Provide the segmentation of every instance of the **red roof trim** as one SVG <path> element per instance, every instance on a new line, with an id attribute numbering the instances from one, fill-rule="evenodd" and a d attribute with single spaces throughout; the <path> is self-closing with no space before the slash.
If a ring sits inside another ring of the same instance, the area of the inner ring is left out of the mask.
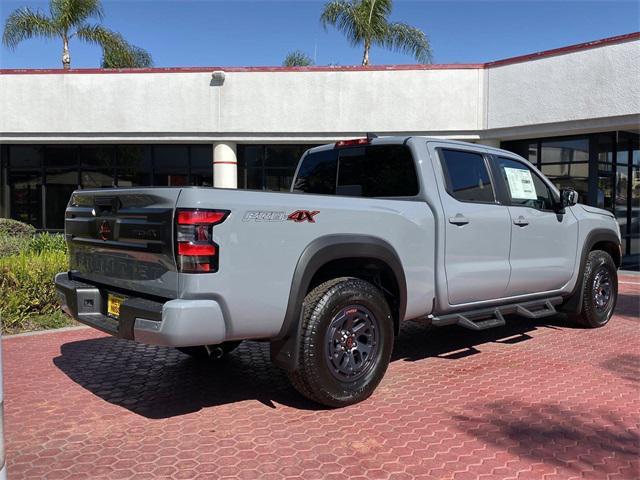
<path id="1" fill-rule="evenodd" d="M 359 66 L 320 66 L 298 67 L 265 66 L 237 67 L 212 66 L 208 67 L 175 67 L 153 68 L 108 69 L 96 68 L 84 68 L 64 70 L 60 69 L 0 69 L 0 74 L 110 74 L 133 73 L 210 73 L 218 70 L 230 73 L 243 72 L 338 72 L 351 71 L 355 72 L 366 71 L 388 71 L 421 70 L 466 69 L 474 69 L 483 68 L 485 64 L 432 64 L 424 65 L 409 64 L 405 65 L 387 65 Z"/>
<path id="2" fill-rule="evenodd" d="M 539 52 L 518 56 L 496 61 L 485 63 L 485 68 L 489 68 L 534 60 L 583 50 L 587 50 L 603 46 L 625 42 L 627 41 L 640 39 L 640 32 L 634 32 L 632 33 L 606 38 L 589 42 L 577 44 Z"/>
<path id="3" fill-rule="evenodd" d="M 535 60 L 548 57 L 634 40 L 640 39 L 640 31 L 626 34 L 534 53 L 509 58 L 486 63 L 468 64 L 436 64 L 422 65 L 414 64 L 359 66 L 319 66 L 297 67 L 264 66 L 242 67 L 223 67 L 219 66 L 205 67 L 172 67 L 158 68 L 124 69 L 83 68 L 66 70 L 60 69 L 0 69 L 0 74 L 20 75 L 49 74 L 110 74 L 133 73 L 206 73 L 218 70 L 231 73 L 242 72 L 348 72 L 375 71 L 407 71 L 465 69 L 476 69 L 489 68 Z"/>

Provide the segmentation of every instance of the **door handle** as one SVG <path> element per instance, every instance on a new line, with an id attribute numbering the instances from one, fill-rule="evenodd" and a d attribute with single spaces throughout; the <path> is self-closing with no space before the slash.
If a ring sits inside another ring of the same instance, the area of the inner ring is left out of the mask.
<path id="1" fill-rule="evenodd" d="M 469 223 L 469 220 L 461 214 L 459 213 L 453 217 L 449 217 L 449 223 L 460 226 L 465 225 Z"/>
<path id="2" fill-rule="evenodd" d="M 520 216 L 513 220 L 513 222 L 515 225 L 523 227 L 529 225 L 529 223 L 527 219 L 524 216 L 520 215 Z"/>

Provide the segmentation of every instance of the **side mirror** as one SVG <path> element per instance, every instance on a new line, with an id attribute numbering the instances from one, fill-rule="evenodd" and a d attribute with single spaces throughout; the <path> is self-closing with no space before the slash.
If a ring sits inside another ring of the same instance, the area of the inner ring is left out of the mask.
<path id="1" fill-rule="evenodd" d="M 570 188 L 561 189 L 560 193 L 561 201 L 561 207 L 570 207 L 576 205 L 578 201 L 578 194 L 575 190 Z"/>

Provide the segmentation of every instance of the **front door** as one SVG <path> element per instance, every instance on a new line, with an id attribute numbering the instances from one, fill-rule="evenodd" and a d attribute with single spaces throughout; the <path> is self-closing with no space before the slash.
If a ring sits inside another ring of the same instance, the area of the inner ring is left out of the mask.
<path id="1" fill-rule="evenodd" d="M 436 166 L 436 170 L 441 169 L 439 180 L 440 196 L 444 210 L 445 230 L 445 269 L 447 281 L 449 304 L 456 305 L 504 297 L 510 274 L 509 257 L 511 221 L 507 207 L 498 204 L 487 158 L 481 153 L 471 148 L 457 146 L 453 148 L 436 148 L 440 162 Z"/>
<path id="2" fill-rule="evenodd" d="M 497 168 L 506 185 L 506 193 L 510 202 L 509 211 L 511 219 L 511 250 L 510 254 L 511 276 L 507 290 L 507 296 L 512 296 L 560 289 L 572 277 L 576 260 L 578 233 L 577 220 L 569 210 L 562 214 L 557 211 L 555 199 L 551 188 L 537 173 L 524 163 L 511 158 L 497 157 Z"/>

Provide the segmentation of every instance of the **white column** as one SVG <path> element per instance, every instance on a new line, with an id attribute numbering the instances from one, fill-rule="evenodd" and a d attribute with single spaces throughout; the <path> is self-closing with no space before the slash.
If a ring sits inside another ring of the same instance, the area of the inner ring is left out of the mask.
<path id="1" fill-rule="evenodd" d="M 213 144 L 213 175 L 214 187 L 221 188 L 237 188 L 237 168 L 236 145 L 234 142 L 218 142 Z"/>

